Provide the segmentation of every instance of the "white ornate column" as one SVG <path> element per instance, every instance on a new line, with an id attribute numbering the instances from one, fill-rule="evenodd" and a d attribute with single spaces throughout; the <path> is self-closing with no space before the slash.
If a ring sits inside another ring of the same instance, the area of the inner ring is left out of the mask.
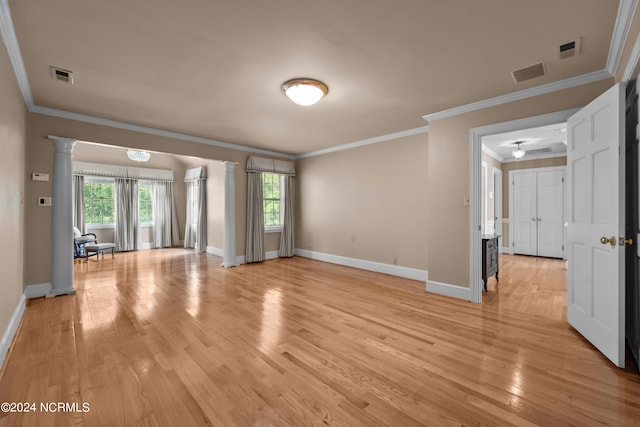
<path id="1" fill-rule="evenodd" d="M 225 168 L 224 186 L 225 188 L 225 216 L 224 214 L 225 231 L 223 262 L 222 266 L 226 268 L 232 267 L 237 265 L 236 260 L 236 231 L 235 198 L 235 167 L 238 163 L 226 161 L 224 162 Z"/>
<path id="2" fill-rule="evenodd" d="M 73 210 L 72 203 L 73 170 L 72 155 L 76 139 L 49 136 L 54 145 L 52 213 L 51 282 L 52 287 L 47 297 L 68 294 L 75 294 L 74 282 L 73 257 Z"/>

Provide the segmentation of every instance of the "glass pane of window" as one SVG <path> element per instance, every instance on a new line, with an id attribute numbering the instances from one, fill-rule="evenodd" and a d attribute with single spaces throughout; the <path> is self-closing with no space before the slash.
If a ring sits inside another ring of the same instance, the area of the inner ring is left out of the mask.
<path id="1" fill-rule="evenodd" d="M 115 221 L 115 207 L 113 195 L 114 193 L 114 186 L 113 182 L 85 182 L 84 190 L 85 196 L 85 219 L 87 224 L 113 224 Z"/>
<path id="2" fill-rule="evenodd" d="M 273 226 L 278 226 L 282 225 L 281 219 L 280 217 L 281 195 L 280 187 L 281 179 L 280 175 L 263 173 L 263 196 L 264 222 L 266 227 Z"/>

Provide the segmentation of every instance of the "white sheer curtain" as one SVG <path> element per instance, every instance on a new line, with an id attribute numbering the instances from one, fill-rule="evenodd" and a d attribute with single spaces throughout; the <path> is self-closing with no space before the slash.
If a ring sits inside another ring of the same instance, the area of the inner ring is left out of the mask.
<path id="1" fill-rule="evenodd" d="M 206 188 L 206 167 L 199 167 L 187 170 L 185 178 L 187 185 L 187 205 L 184 248 L 193 248 L 198 252 L 202 252 L 206 251 L 207 243 L 207 230 L 206 197 L 207 193 Z"/>
<path id="2" fill-rule="evenodd" d="M 179 235 L 175 205 L 174 199 L 173 182 L 167 182 L 155 181 L 153 184 L 153 205 L 154 227 L 154 243 L 156 248 L 161 248 L 174 246 L 179 241 Z"/>
<path id="3" fill-rule="evenodd" d="M 115 239 L 116 251 L 129 251 L 139 249 L 139 244 L 140 240 L 139 235 L 140 227 L 139 223 L 138 202 L 138 180 L 115 178 L 116 202 L 116 222 Z"/>
<path id="4" fill-rule="evenodd" d="M 247 223 L 245 261 L 248 263 L 264 261 L 265 257 L 264 236 L 264 222 L 263 189 L 262 172 L 248 172 L 247 209 Z"/>
<path id="5" fill-rule="evenodd" d="M 73 225 L 79 229 L 81 233 L 86 233 L 85 215 L 84 202 L 84 176 L 80 175 L 74 175 L 73 178 Z"/>
<path id="6" fill-rule="evenodd" d="M 293 177 L 285 175 L 283 178 L 284 204 L 284 210 L 283 225 L 281 235 L 279 253 L 279 257 L 293 257 L 295 253 L 294 232 L 294 198 Z"/>

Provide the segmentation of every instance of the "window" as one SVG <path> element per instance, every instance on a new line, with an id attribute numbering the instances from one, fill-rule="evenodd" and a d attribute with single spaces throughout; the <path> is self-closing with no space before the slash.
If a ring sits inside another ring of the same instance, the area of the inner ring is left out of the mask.
<path id="1" fill-rule="evenodd" d="M 85 220 L 87 225 L 110 225 L 115 223 L 114 180 L 102 178 L 86 178 L 84 187 Z"/>
<path id="2" fill-rule="evenodd" d="M 282 211 L 284 194 L 281 191 L 281 187 L 282 179 L 281 175 L 276 174 L 262 173 L 263 183 L 264 222 L 265 230 L 279 231 L 282 227 L 283 214 Z"/>
<path id="3" fill-rule="evenodd" d="M 149 182 L 141 181 L 138 186 L 139 198 L 139 214 L 140 222 L 144 224 L 149 224 L 153 223 L 153 201 L 152 197 L 153 189 L 153 185 Z"/>

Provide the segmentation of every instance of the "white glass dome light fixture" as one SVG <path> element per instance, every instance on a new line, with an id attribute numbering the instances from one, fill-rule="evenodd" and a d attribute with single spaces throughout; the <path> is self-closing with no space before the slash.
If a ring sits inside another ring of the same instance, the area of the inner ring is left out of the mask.
<path id="1" fill-rule="evenodd" d="M 514 157 L 515 158 L 519 160 L 520 159 L 525 155 L 526 151 L 522 148 L 521 148 L 520 144 L 522 144 L 522 141 L 517 141 L 514 143 L 518 146 L 517 147 L 512 153 Z"/>
<path id="2" fill-rule="evenodd" d="M 329 90 L 327 85 L 320 81 L 308 78 L 297 78 L 286 81 L 282 86 L 282 92 L 295 103 L 302 106 L 309 106 L 316 103 L 326 96 Z"/>
<path id="3" fill-rule="evenodd" d="M 129 159 L 138 162 L 146 162 L 150 160 L 151 154 L 150 153 L 146 151 L 134 150 L 127 150 L 127 155 Z"/>

